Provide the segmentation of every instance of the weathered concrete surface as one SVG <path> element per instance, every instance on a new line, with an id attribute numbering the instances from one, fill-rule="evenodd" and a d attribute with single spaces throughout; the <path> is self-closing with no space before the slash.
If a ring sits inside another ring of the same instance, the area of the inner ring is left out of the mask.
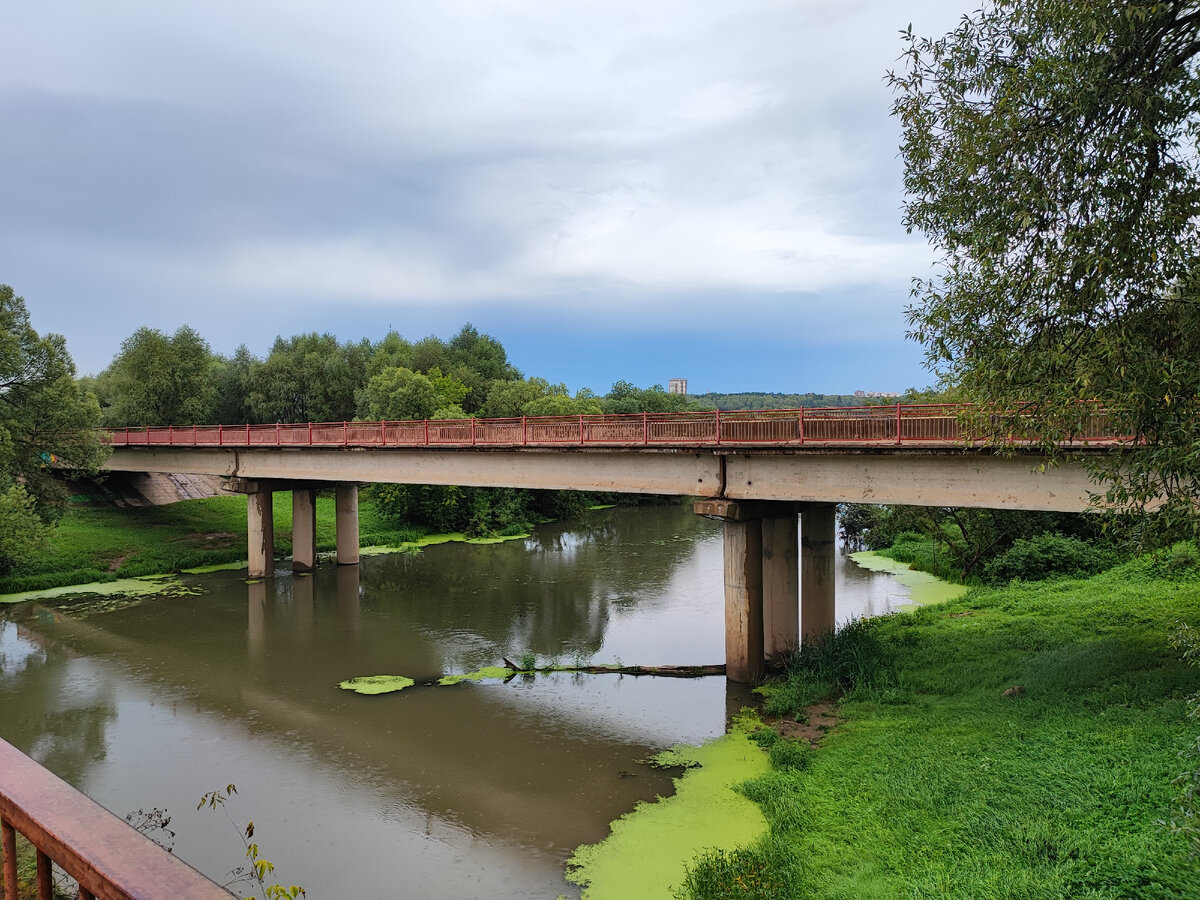
<path id="1" fill-rule="evenodd" d="M 360 557 L 359 534 L 359 521 L 358 484 L 337 484 L 335 496 L 336 538 L 336 560 L 339 565 L 357 565 Z"/>
<path id="2" fill-rule="evenodd" d="M 762 557 L 762 532 L 760 518 L 741 521 L 726 519 L 724 523 L 724 583 L 725 605 L 726 671 L 728 680 L 744 683 L 753 682 L 761 676 L 764 666 Z"/>
<path id="3" fill-rule="evenodd" d="M 1004 458 L 985 451 L 941 450 L 800 450 L 792 452 L 745 452 L 665 450 L 543 449 L 328 449 L 117 447 L 104 466 L 110 471 L 190 473 L 260 479 L 337 482 L 445 484 L 629 492 L 749 500 L 935 505 L 1054 511 L 1083 511 L 1089 508 L 1089 479 L 1084 465 L 1071 461 L 1038 473 L 1039 456 L 1025 455 Z"/>
<path id="4" fill-rule="evenodd" d="M 800 621 L 802 642 L 810 642 L 835 630 L 836 552 L 836 505 L 825 503 L 814 503 L 804 506 L 800 516 Z"/>
<path id="5" fill-rule="evenodd" d="M 111 471 L 189 472 L 259 479 L 286 479 L 336 482 L 442 484 L 606 491 L 694 496 L 718 496 L 721 461 L 714 454 L 685 451 L 525 450 L 291 449 L 169 448 L 116 448 L 104 466 Z"/>
<path id="6" fill-rule="evenodd" d="M 292 543 L 293 547 L 293 557 L 292 568 L 294 572 L 313 572 L 317 565 L 316 512 L 316 489 L 298 484 L 292 491 L 293 525 Z"/>
<path id="7" fill-rule="evenodd" d="M 1085 466 L 1073 462 L 1039 472 L 1040 457 L 1029 456 L 1001 457 L 982 452 L 946 451 L 938 452 L 807 452 L 795 454 L 730 455 L 727 459 L 724 496 L 731 499 L 766 499 L 823 502 L 858 502 L 880 504 L 972 507 L 1074 512 L 1088 510 L 1090 484 Z"/>
<path id="8" fill-rule="evenodd" d="M 773 504 L 783 508 L 782 513 L 762 519 L 762 556 L 764 649 L 767 660 L 777 662 L 800 645 L 800 606 L 798 521 L 791 504 Z"/>
<path id="9" fill-rule="evenodd" d="M 248 573 L 251 578 L 263 578 L 273 573 L 274 545 L 273 522 L 273 495 L 269 492 L 247 494 L 248 556 Z"/>

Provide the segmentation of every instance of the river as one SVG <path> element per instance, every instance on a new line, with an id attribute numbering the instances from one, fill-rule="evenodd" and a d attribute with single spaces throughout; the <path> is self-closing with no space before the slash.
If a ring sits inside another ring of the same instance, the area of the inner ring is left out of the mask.
<path id="1" fill-rule="evenodd" d="M 366 557 L 358 568 L 324 565 L 311 577 L 280 571 L 275 578 L 247 585 L 244 571 L 185 576 L 186 595 L 22 603 L 0 610 L 0 735 L 119 815 L 161 807 L 170 813 L 175 853 L 220 882 L 244 859 L 239 825 L 253 818 L 256 841 L 285 884 L 302 883 L 310 897 L 505 898 L 577 894 L 563 879 L 564 861 L 577 844 L 603 839 L 613 818 L 671 788 L 670 776 L 641 761 L 674 743 L 699 743 L 724 732 L 728 712 L 753 701 L 723 678 L 685 679 L 559 674 L 409 689 L 370 697 L 339 689 L 339 682 L 362 675 L 399 674 L 420 680 L 475 669 L 532 652 L 544 663 L 706 664 L 724 661 L 721 527 L 682 506 L 593 510 L 579 519 L 540 526 L 530 539 L 487 545 L 443 544 L 414 553 Z M 891 578 L 838 558 L 838 619 L 886 612 L 908 596 Z M 202 794 L 233 783 L 239 791 L 223 809 L 195 809 Z"/>

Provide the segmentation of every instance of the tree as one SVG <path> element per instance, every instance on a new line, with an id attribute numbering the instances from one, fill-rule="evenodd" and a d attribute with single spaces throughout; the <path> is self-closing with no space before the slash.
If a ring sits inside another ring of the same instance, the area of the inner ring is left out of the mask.
<path id="1" fill-rule="evenodd" d="M 429 419 L 439 407 L 439 394 L 427 376 L 402 367 L 388 367 L 370 379 L 360 395 L 359 412 L 362 419 L 368 421 L 419 419 Z"/>
<path id="2" fill-rule="evenodd" d="M 56 472 L 76 477 L 96 472 L 106 453 L 97 431 L 100 409 L 94 396 L 81 390 L 75 379 L 75 367 L 61 335 L 39 336 L 31 325 L 24 301 L 8 285 L 0 285 L 0 571 L 10 571 L 43 545 L 50 524 L 58 519 L 67 502 L 67 492 Z"/>
<path id="3" fill-rule="evenodd" d="M 249 397 L 254 371 L 262 362 L 252 355 L 245 345 L 238 346 L 231 358 L 215 357 L 212 369 L 212 376 L 215 395 L 212 419 L 221 424 L 237 424 L 249 422 L 252 416 L 249 404 Z"/>
<path id="4" fill-rule="evenodd" d="M 215 359 L 206 341 L 192 328 L 183 325 L 170 337 L 155 329 L 140 328 L 122 342 L 120 350 L 106 370 L 99 376 L 97 384 L 104 407 L 104 422 L 111 426 L 179 425 L 209 422 L 213 414 L 216 395 L 211 372 Z"/>
<path id="5" fill-rule="evenodd" d="M 1018 414 L 975 423 L 997 435 L 1013 430 L 1037 438 L 1052 455 L 1060 440 L 1085 433 L 1093 399 L 1109 411 L 1111 426 L 1143 443 L 1137 451 L 1095 460 L 1096 475 L 1108 483 L 1105 500 L 1140 511 L 1167 497 L 1161 524 L 1196 523 L 1200 450 L 1200 164 L 1196 145 L 1200 127 L 1200 5 L 1194 0 L 1143 3 L 1120 0 L 989 0 L 943 39 L 925 39 L 906 31 L 906 72 L 890 75 L 903 132 L 906 191 L 905 225 L 925 233 L 941 258 L 934 277 L 914 281 L 909 335 L 926 344 L 927 365 L 971 399 Z"/>
<path id="6" fill-rule="evenodd" d="M 266 360 L 252 370 L 248 407 L 255 422 L 340 422 L 354 418 L 358 393 L 367 383 L 367 369 L 371 354 L 371 344 L 367 341 L 339 343 L 335 335 L 312 333 L 294 336 L 286 341 L 278 336 Z"/>

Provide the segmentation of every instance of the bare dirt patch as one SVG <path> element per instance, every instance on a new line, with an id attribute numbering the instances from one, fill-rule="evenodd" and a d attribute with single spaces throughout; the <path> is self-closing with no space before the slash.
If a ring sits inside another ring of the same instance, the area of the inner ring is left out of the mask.
<path id="1" fill-rule="evenodd" d="M 836 702 L 826 700 L 808 707 L 796 719 L 784 718 L 772 723 L 772 727 L 783 737 L 795 740 L 805 740 L 815 747 L 835 727 L 840 723 L 841 719 Z"/>

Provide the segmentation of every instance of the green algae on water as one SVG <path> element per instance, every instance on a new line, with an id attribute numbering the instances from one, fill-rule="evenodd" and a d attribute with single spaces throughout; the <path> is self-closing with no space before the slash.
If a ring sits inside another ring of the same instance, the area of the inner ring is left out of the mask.
<path id="1" fill-rule="evenodd" d="M 741 732 L 734 732 L 698 748 L 675 748 L 675 758 L 694 762 L 697 766 L 676 779 L 676 795 L 650 803 L 641 803 L 635 810 L 613 823 L 611 835 L 600 843 L 579 847 L 568 861 L 568 880 L 583 886 L 581 900 L 672 900 L 674 888 L 684 881 L 686 866 L 707 849 L 730 849 L 751 843 L 766 832 L 766 822 L 759 807 L 734 789 L 736 785 L 768 772 L 767 755 Z"/>
<path id="2" fill-rule="evenodd" d="M 523 540 L 531 537 L 529 533 L 491 537 L 470 537 L 460 532 L 425 535 L 413 541 L 407 541 L 397 545 L 377 545 L 360 548 L 360 555 L 369 556 L 397 553 L 417 553 L 424 547 L 450 543 L 464 543 L 478 545 L 496 544 L 516 540 Z"/>
<path id="3" fill-rule="evenodd" d="M 481 681 L 487 679 L 506 679 L 514 674 L 513 670 L 504 667 L 490 666 L 468 673 L 447 675 L 438 679 L 437 685 L 451 685 L 466 681 Z"/>
<path id="4" fill-rule="evenodd" d="M 872 571 L 883 572 L 893 575 L 898 582 L 909 589 L 912 605 L 919 606 L 947 601 L 960 597 L 970 589 L 966 585 L 956 584 L 939 579 L 928 573 L 910 568 L 909 564 L 897 561 L 872 551 L 859 551 L 849 556 L 857 564 Z"/>
<path id="5" fill-rule="evenodd" d="M 376 675 L 356 677 L 340 683 L 339 687 L 345 690 L 350 690 L 360 694 L 373 695 L 400 691 L 415 684 L 413 679 L 398 675 Z"/>
<path id="6" fill-rule="evenodd" d="M 197 593 L 195 589 L 188 588 L 176 576 L 160 575 L 116 579 L 109 581 L 59 587 L 0 595 L 0 603 L 17 603 L 33 600 L 45 601 L 83 596 L 112 597 L 143 597 L 153 595 L 182 596 Z"/>

